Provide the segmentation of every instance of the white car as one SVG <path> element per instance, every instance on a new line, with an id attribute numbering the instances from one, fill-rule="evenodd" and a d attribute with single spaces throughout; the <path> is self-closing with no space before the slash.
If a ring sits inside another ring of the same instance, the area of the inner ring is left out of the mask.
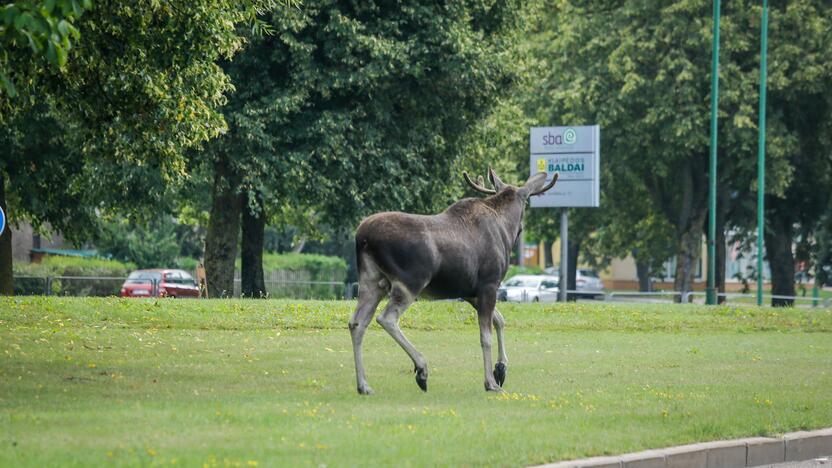
<path id="1" fill-rule="evenodd" d="M 593 293 L 603 291 L 604 285 L 597 272 L 590 269 L 580 268 L 576 270 L 576 290 L 583 296 L 599 296 L 602 294 L 593 294 Z M 552 273 L 557 274 L 558 271 L 556 267 L 551 267 L 544 270 L 548 273 Z"/>
<path id="2" fill-rule="evenodd" d="M 520 302 L 553 302 L 557 301 L 558 291 L 558 277 L 547 275 L 517 275 L 505 281 L 498 290 L 498 299 L 503 301 Z"/>

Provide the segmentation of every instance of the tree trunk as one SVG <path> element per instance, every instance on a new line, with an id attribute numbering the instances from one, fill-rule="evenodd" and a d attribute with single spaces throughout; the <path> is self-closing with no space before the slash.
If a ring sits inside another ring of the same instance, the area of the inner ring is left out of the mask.
<path id="1" fill-rule="evenodd" d="M 577 274 L 577 263 L 580 246 L 580 242 L 570 241 L 567 247 L 568 252 L 567 271 L 567 290 L 576 290 L 577 286 L 576 280 Z M 567 293 L 567 301 L 577 301 L 577 294 L 573 293 Z"/>
<path id="2" fill-rule="evenodd" d="M 649 266 L 648 262 L 636 260 L 636 268 L 639 285 L 639 292 L 652 292 L 652 284 L 650 276 Z"/>
<path id="3" fill-rule="evenodd" d="M 243 297 L 258 298 L 266 298 L 263 265 L 264 235 L 266 223 L 266 217 L 262 200 L 258 194 L 255 198 L 256 207 L 251 207 L 247 202 L 247 194 L 241 195 L 242 213 L 241 271 L 241 293 Z M 259 210 L 253 213 L 253 209 Z"/>
<path id="4" fill-rule="evenodd" d="M 306 236 L 301 236 L 298 241 L 292 248 L 291 252 L 294 253 L 300 253 L 304 250 L 305 244 L 307 240 Z"/>
<path id="5" fill-rule="evenodd" d="M 705 220 L 707 213 L 707 185 L 699 178 L 689 162 L 683 168 L 680 174 L 680 188 L 682 196 L 677 222 L 677 231 L 679 242 L 676 258 L 676 268 L 674 280 L 674 290 L 681 294 L 674 299 L 681 302 L 682 296 L 692 290 L 701 250 L 700 245 Z"/>
<path id="6" fill-rule="evenodd" d="M 678 252 L 676 256 L 677 265 L 676 266 L 674 282 L 674 290 L 682 294 L 675 299 L 681 301 L 681 295 L 693 290 L 693 284 L 695 279 L 696 269 L 700 257 L 701 239 L 701 224 L 698 229 L 692 229 L 682 234 Z"/>
<path id="7" fill-rule="evenodd" d="M 544 251 L 540 254 L 544 256 L 544 262 L 547 267 L 553 267 L 554 265 L 552 250 L 553 242 L 549 241 L 544 241 Z"/>
<path id="8" fill-rule="evenodd" d="M 790 220 L 775 216 L 768 216 L 767 221 L 767 227 L 764 231 L 765 248 L 771 271 L 772 295 L 795 296 L 794 276 L 795 268 L 792 248 L 793 234 Z M 773 307 L 792 306 L 794 301 L 790 299 L 777 299 L 773 298 L 771 303 Z"/>
<path id="9" fill-rule="evenodd" d="M 730 186 L 728 182 L 724 182 L 719 185 L 718 192 L 716 220 L 716 237 L 715 242 L 716 258 L 715 285 L 717 292 L 717 303 L 722 304 L 726 302 L 726 296 L 719 296 L 719 293 L 725 293 L 726 281 L 726 221 L 730 207 Z"/>
<path id="10" fill-rule="evenodd" d="M 725 276 L 726 268 L 726 238 L 724 228 L 717 222 L 716 241 L 716 263 L 715 280 L 716 288 L 718 293 L 725 293 L 726 280 Z M 722 304 L 726 302 L 726 297 L 717 295 L 717 303 Z"/>
<path id="11" fill-rule="evenodd" d="M 232 297 L 234 292 L 234 276 L 238 237 L 240 222 L 240 196 L 236 193 L 237 186 L 230 167 L 225 155 L 221 155 L 215 164 L 215 175 L 212 196 L 212 204 L 208 229 L 206 234 L 205 261 L 208 293 L 210 298 Z"/>
<path id="12" fill-rule="evenodd" d="M 12 255 L 12 236 L 11 227 L 8 221 L 8 214 L 5 196 L 5 175 L 0 171 L 0 207 L 6 215 L 6 225 L 4 229 L 0 234 L 0 295 L 13 295 L 14 291 L 13 284 Z"/>

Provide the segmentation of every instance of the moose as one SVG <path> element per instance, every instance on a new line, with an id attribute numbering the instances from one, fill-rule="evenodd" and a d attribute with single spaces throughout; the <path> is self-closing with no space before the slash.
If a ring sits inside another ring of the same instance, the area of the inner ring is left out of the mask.
<path id="1" fill-rule="evenodd" d="M 362 341 L 366 330 L 381 300 L 389 294 L 389 301 L 377 321 L 405 351 L 413 361 L 416 383 L 423 391 L 427 391 L 428 368 L 426 359 L 405 337 L 398 324 L 400 318 L 420 294 L 436 299 L 463 298 L 477 310 L 485 374 L 485 391 L 500 391 L 506 377 L 507 361 L 503 337 L 504 318 L 496 309 L 497 289 L 508 268 L 510 253 L 521 233 L 524 208 L 529 197 L 541 194 L 552 188 L 558 180 L 558 172 L 547 185 L 545 172 L 534 174 L 520 187 L 505 184 L 490 167 L 487 174 L 494 189 L 485 187 L 482 176 L 475 183 L 465 171 L 462 177 L 475 190 L 490 196 L 483 198 L 465 198 L 453 204 L 441 213 L 434 215 L 417 215 L 399 212 L 381 212 L 365 218 L 358 227 L 355 237 L 359 284 L 358 305 L 348 324 L 353 344 L 358 394 L 373 394 L 365 376 L 362 352 Z M 498 361 L 492 372 L 492 322 L 496 330 L 498 346 Z"/>

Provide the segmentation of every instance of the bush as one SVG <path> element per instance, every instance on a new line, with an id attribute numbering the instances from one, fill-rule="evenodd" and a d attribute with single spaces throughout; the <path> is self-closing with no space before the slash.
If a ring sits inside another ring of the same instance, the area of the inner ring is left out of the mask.
<path id="1" fill-rule="evenodd" d="M 342 283 L 346 280 L 347 264 L 342 258 L 315 254 L 293 253 L 265 254 L 263 260 L 265 285 L 269 297 L 286 297 L 310 299 L 334 299 L 343 297 L 344 291 L 342 285 L 324 284 L 311 284 L 307 282 L 319 281 Z M 238 269 L 240 265 L 239 259 L 237 265 Z"/>
<path id="2" fill-rule="evenodd" d="M 118 295 L 124 278 L 128 275 L 130 271 L 136 268 L 135 264 L 97 258 L 92 258 L 61 256 L 47 256 L 39 263 L 32 263 L 28 264 L 14 263 L 13 269 L 15 276 L 32 276 L 41 278 L 62 276 L 71 277 L 111 277 L 117 279 L 53 279 L 50 294 L 80 296 L 107 296 Z M 29 283 L 43 285 L 43 280 L 35 280 L 24 279 L 16 281 L 25 291 L 21 289 L 21 294 L 36 293 Z"/>
<path id="3" fill-rule="evenodd" d="M 178 268 L 194 272 L 198 263 L 195 259 L 201 256 L 204 243 L 204 234 L 202 229 L 197 226 L 182 222 L 170 215 L 160 215 L 143 224 L 123 219 L 119 220 L 103 221 L 97 238 L 94 243 L 99 252 L 106 257 L 136 264 L 138 268 L 146 269 L 155 268 Z"/>
<path id="4" fill-rule="evenodd" d="M 196 259 L 189 257 L 178 257 L 174 263 L 177 268 L 193 273 L 195 272 L 200 262 Z"/>

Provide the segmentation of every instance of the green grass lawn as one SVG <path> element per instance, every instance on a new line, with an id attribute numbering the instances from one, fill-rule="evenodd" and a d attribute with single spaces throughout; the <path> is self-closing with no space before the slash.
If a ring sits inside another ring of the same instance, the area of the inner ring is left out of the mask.
<path id="1" fill-rule="evenodd" d="M 824 288 L 819 289 L 817 298 L 813 297 L 813 284 L 796 285 L 795 292 L 796 296 L 795 305 L 803 307 L 822 307 L 830 303 L 825 301 L 832 299 L 832 289 Z M 755 288 L 746 293 L 754 297 L 728 297 L 727 302 L 735 304 L 756 304 L 756 288 Z M 770 297 L 763 297 L 763 305 L 769 305 L 772 300 Z M 768 295 L 772 294 L 771 290 L 767 287 L 764 291 L 764 295 Z M 700 301 L 704 301 L 703 296 L 696 296 Z M 740 292 L 730 292 L 734 294 Z"/>
<path id="2" fill-rule="evenodd" d="M 350 337 L 345 325 L 355 303 L 343 301 L 201 301 L 35 298 L 0 298 L 0 466 L 184 465 L 215 466 L 520 465 L 661 447 L 668 445 L 832 426 L 832 310 L 786 309 L 627 304 L 503 305 L 510 364 L 504 394 L 485 394 L 482 386 L 481 355 L 475 315 L 465 303 L 420 301 L 403 317 L 404 332 L 427 357 L 430 368 L 429 393 L 418 390 L 407 355 L 373 322 L 365 341 L 366 374 L 377 395 L 365 398 L 356 394 Z"/>

